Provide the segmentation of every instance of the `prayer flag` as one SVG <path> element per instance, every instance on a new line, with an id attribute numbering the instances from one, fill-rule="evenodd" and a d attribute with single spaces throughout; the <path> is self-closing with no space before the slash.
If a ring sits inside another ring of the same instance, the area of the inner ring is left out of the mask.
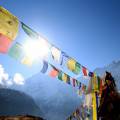
<path id="1" fill-rule="evenodd" d="M 13 45 L 9 50 L 8 55 L 16 59 L 16 60 L 21 59 L 24 55 L 23 49 L 21 44 L 17 43 Z"/>
<path id="2" fill-rule="evenodd" d="M 60 70 L 56 69 L 53 65 L 52 68 L 52 69 L 49 74 L 51 77 L 56 77 L 58 75 L 59 71 Z"/>
<path id="3" fill-rule="evenodd" d="M 93 77 L 94 76 L 93 72 L 90 72 L 88 73 L 89 77 Z"/>
<path id="4" fill-rule="evenodd" d="M 46 73 L 46 72 L 48 68 L 48 62 L 47 61 L 43 61 L 43 66 L 41 70 L 42 73 Z"/>
<path id="5" fill-rule="evenodd" d="M 76 74 L 79 74 L 80 72 L 81 66 L 77 61 L 75 64 L 75 70 L 72 71 Z"/>
<path id="6" fill-rule="evenodd" d="M 85 76 L 89 75 L 87 74 L 87 70 L 83 65 L 82 67 L 82 71 L 84 76 Z"/>
<path id="7" fill-rule="evenodd" d="M 62 78 L 63 81 L 69 84 L 70 84 L 70 76 L 65 73 L 63 73 Z"/>
<path id="8" fill-rule="evenodd" d="M 101 78 L 100 80 L 100 94 L 102 94 L 103 84 L 103 80 Z"/>
<path id="9" fill-rule="evenodd" d="M 62 56 L 60 65 L 65 65 L 63 64 L 67 62 L 66 61 L 70 58 L 69 57 L 66 53 L 62 51 L 61 54 Z"/>
<path id="10" fill-rule="evenodd" d="M 11 40 L 6 36 L 0 33 L 0 53 L 7 53 L 9 48 L 11 44 Z"/>
<path id="11" fill-rule="evenodd" d="M 59 71 L 58 78 L 59 80 L 63 80 L 62 79 L 63 72 L 61 71 Z"/>
<path id="12" fill-rule="evenodd" d="M 72 80 L 73 82 L 73 87 L 77 86 L 76 85 L 76 79 L 73 78 Z"/>
<path id="13" fill-rule="evenodd" d="M 81 87 L 81 82 L 79 82 L 79 90 Z"/>
<path id="14" fill-rule="evenodd" d="M 97 110 L 96 107 L 97 109 L 96 101 L 96 97 L 95 93 L 92 93 L 92 100 L 93 112 L 93 120 L 97 120 Z"/>
<path id="15" fill-rule="evenodd" d="M 98 81 L 96 73 L 94 73 L 94 87 L 97 92 L 98 89 Z"/>
<path id="16" fill-rule="evenodd" d="M 74 71 L 75 70 L 76 62 L 74 59 L 69 59 L 67 62 L 67 66 L 69 70 Z"/>
<path id="17" fill-rule="evenodd" d="M 78 88 L 80 83 L 80 82 L 76 80 L 76 84 Z"/>
<path id="18" fill-rule="evenodd" d="M 83 88 L 81 88 L 84 93 L 86 89 L 86 87 L 83 83 L 81 87 Z"/>
<path id="19" fill-rule="evenodd" d="M 53 46 L 51 49 L 52 58 L 56 61 L 59 62 L 60 60 L 61 55 L 61 51 L 57 48 Z"/>
<path id="20" fill-rule="evenodd" d="M 89 81 L 89 82 L 86 93 L 88 94 L 92 92 L 92 88 L 93 84 L 92 83 L 92 77 Z"/>
<path id="21" fill-rule="evenodd" d="M 66 82 L 67 82 L 67 74 L 63 73 L 62 78 L 63 81 Z"/>
<path id="22" fill-rule="evenodd" d="M 21 63 L 27 65 L 28 66 L 32 66 L 33 62 L 32 59 L 28 58 L 30 57 L 25 56 L 21 61 Z"/>
<path id="23" fill-rule="evenodd" d="M 70 81 L 70 76 L 68 74 L 67 79 L 67 81 L 65 81 L 69 84 L 71 84 Z"/>
<path id="24" fill-rule="evenodd" d="M 4 35 L 11 40 L 14 40 L 16 37 L 18 32 L 19 22 L 17 18 L 18 17 L 16 17 L 9 12 L 9 11 L 2 7 L 0 7 L 0 33 Z"/>
<path id="25" fill-rule="evenodd" d="M 26 34 L 33 39 L 39 39 L 39 34 L 32 29 L 22 22 L 21 21 L 22 27 L 23 29 Z"/>

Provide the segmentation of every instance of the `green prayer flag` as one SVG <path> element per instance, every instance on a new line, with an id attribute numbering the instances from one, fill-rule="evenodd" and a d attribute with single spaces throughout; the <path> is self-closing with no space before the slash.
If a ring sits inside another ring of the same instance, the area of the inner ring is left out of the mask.
<path id="1" fill-rule="evenodd" d="M 21 59 L 24 55 L 23 49 L 21 44 L 17 43 L 15 44 L 9 49 L 8 54 L 10 56 L 16 59 L 16 60 Z"/>
<path id="2" fill-rule="evenodd" d="M 39 34 L 35 31 L 22 22 L 21 21 L 22 27 L 23 29 L 26 34 L 30 37 L 34 39 L 38 39 L 39 38 Z"/>
<path id="3" fill-rule="evenodd" d="M 63 72 L 61 70 L 58 75 L 58 79 L 61 80 L 62 80 L 62 78 Z"/>
<path id="4" fill-rule="evenodd" d="M 81 69 L 81 65 L 77 62 L 75 64 L 75 70 L 72 71 L 76 74 L 79 74 Z"/>

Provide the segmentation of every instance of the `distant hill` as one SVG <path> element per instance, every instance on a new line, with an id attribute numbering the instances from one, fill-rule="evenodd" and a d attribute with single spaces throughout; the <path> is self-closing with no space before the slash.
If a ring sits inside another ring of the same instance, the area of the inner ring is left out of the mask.
<path id="1" fill-rule="evenodd" d="M 34 99 L 36 104 L 40 107 L 42 112 L 45 117 L 44 118 L 48 120 L 65 120 L 80 104 L 81 106 L 81 99 L 76 93 L 75 89 L 69 85 L 65 84 L 65 83 L 60 81 L 55 78 L 51 78 L 47 75 L 43 74 L 40 72 L 25 81 L 25 84 L 22 86 L 16 86 L 18 85 L 13 86 L 13 89 L 18 89 L 16 90 L 22 91 L 29 95 Z"/>
<path id="2" fill-rule="evenodd" d="M 37 105 L 35 103 L 33 99 L 29 96 L 22 92 L 21 92 L 14 90 L 2 88 L 0 88 L 0 116 L 4 116 L 6 115 L 10 116 L 21 115 L 30 115 L 37 116 L 39 115 L 40 117 L 41 111 Z"/>
<path id="3" fill-rule="evenodd" d="M 106 66 L 101 68 L 97 68 L 94 70 L 98 75 L 103 76 L 105 72 L 106 71 L 107 71 L 111 72 L 115 80 L 118 90 L 120 91 L 120 61 L 113 61 L 112 63 Z"/>

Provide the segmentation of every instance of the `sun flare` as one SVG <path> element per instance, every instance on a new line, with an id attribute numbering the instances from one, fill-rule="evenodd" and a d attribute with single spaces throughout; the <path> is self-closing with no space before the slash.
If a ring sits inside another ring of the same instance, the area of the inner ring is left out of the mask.
<path id="1" fill-rule="evenodd" d="M 41 58 L 43 58 L 47 56 L 50 50 L 50 46 L 48 42 L 46 40 L 42 39 L 38 40 L 27 40 L 25 43 L 23 49 L 24 47 L 24 51 L 26 55 L 27 56 L 31 59 L 33 60 L 37 60 Z"/>

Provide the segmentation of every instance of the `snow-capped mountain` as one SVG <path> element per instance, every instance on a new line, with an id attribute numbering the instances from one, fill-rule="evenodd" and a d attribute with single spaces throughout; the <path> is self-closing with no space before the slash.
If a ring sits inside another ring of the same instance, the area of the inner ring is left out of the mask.
<path id="1" fill-rule="evenodd" d="M 84 99 L 84 95 L 83 98 L 78 96 L 75 89 L 69 85 L 65 84 L 65 83 L 60 81 L 53 78 L 48 77 L 48 75 L 43 74 L 39 72 L 39 73 L 26 80 L 24 85 L 20 85 L 14 84 L 9 88 L 21 91 L 20 94 L 23 92 L 32 98 L 28 99 L 25 99 L 27 98 L 23 95 L 16 97 L 19 92 L 15 92 L 13 95 L 10 91 L 4 92 L 5 90 L 5 88 L 3 92 L 0 92 L 0 100 L 2 100 L 4 102 L 1 97 L 1 96 L 7 98 L 5 99 L 7 102 L 7 100 L 11 102 L 11 104 L 13 104 L 17 102 L 15 101 L 20 101 L 18 102 L 20 105 L 20 109 L 22 109 L 22 106 L 28 105 L 26 107 L 26 111 L 22 112 L 23 113 L 28 112 L 32 114 L 36 114 L 48 120 L 64 120 L 78 107 L 79 107 Z M 118 89 L 120 90 L 120 61 L 116 61 L 118 62 L 113 62 L 110 64 L 102 68 L 96 68 L 95 71 L 97 74 L 101 76 L 104 75 L 104 74 L 106 70 L 112 73 L 113 77 L 115 78 Z M 36 107 L 33 107 L 33 102 L 31 107 L 30 109 L 29 104 L 25 103 L 25 102 L 29 101 L 30 103 L 35 101 Z M 21 98 L 23 102 L 21 103 L 19 103 L 21 100 Z M 2 108 L 1 105 L 3 104 L 0 104 L 0 108 Z M 30 111 L 31 108 L 32 108 L 33 111 Z M 9 107 L 8 111 L 10 109 Z M 20 111 L 19 114 L 21 114 Z M 12 99 L 11 97 L 12 95 Z M 1 113 L 1 109 L 0 111 Z"/>
<path id="2" fill-rule="evenodd" d="M 43 115 L 42 117 L 45 116 L 45 119 L 50 120 L 66 120 L 66 119 L 81 103 L 81 99 L 76 93 L 76 92 L 73 87 L 53 78 L 48 77 L 48 76 L 43 74 L 39 72 L 39 73 L 26 80 L 25 84 L 22 86 L 16 86 L 16 85 L 12 87 L 12 89 L 16 89 L 24 92 L 32 97 L 35 101 L 38 107 L 39 106 L 42 111 Z"/>
<path id="3" fill-rule="evenodd" d="M 118 90 L 120 91 L 120 61 L 113 61 L 112 63 L 106 66 L 101 68 L 97 68 L 94 70 L 99 76 L 103 76 L 105 72 L 106 71 L 111 72 L 115 80 Z"/>

